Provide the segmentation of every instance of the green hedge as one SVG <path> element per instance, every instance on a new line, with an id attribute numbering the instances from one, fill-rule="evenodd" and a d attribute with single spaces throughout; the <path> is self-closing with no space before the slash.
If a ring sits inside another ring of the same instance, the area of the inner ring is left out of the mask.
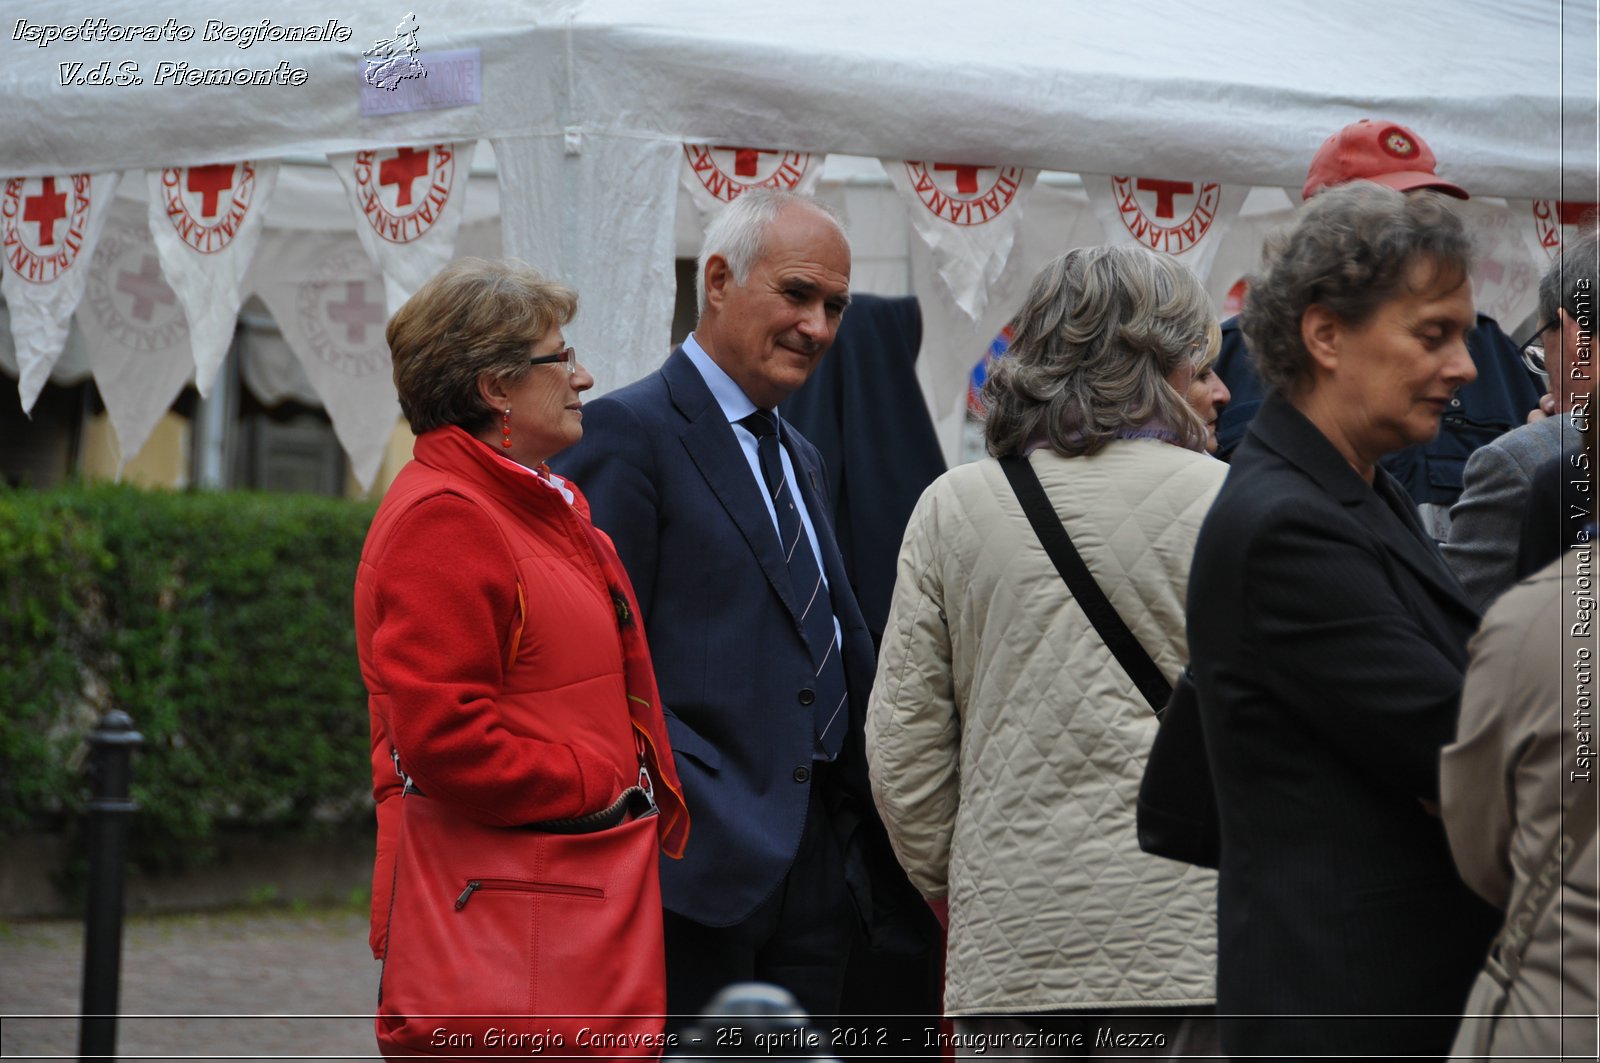
<path id="1" fill-rule="evenodd" d="M 86 736 L 108 706 L 128 711 L 145 740 L 134 761 L 134 798 L 139 802 L 129 857 L 147 870 L 177 869 L 211 860 L 218 831 L 235 827 L 323 836 L 370 821 L 369 727 L 352 630 L 352 588 L 361 545 L 376 506 L 366 502 L 251 493 L 150 491 L 115 485 L 72 485 L 48 491 L 0 489 L 0 838 L 26 831 L 81 830 L 88 793 Z"/>

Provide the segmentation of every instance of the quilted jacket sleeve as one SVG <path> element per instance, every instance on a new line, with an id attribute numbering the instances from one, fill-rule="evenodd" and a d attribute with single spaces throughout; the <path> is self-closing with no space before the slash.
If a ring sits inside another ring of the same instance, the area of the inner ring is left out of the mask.
<path id="1" fill-rule="evenodd" d="M 960 727 L 952 673 L 951 642 L 944 609 L 944 592 L 936 554 L 942 541 L 936 519 L 935 485 L 925 494 L 911 517 L 898 561 L 897 578 L 866 719 L 866 743 L 873 795 L 896 855 L 912 883 L 928 898 L 943 897 L 947 891 L 950 851 L 959 796 L 958 768 Z"/>

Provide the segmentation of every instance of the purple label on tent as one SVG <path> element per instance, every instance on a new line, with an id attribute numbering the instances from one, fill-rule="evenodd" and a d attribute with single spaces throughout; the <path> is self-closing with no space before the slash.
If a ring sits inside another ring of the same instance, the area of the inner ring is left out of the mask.
<path id="1" fill-rule="evenodd" d="M 482 101 L 481 49 L 473 48 L 452 51 L 404 53 L 386 57 L 371 57 L 364 59 L 358 71 L 361 87 L 361 112 L 364 117 L 378 116 L 475 105 Z"/>

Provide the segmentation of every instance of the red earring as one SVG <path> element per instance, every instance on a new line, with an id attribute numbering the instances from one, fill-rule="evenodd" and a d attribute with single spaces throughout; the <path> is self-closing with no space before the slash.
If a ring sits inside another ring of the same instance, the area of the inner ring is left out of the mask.
<path id="1" fill-rule="evenodd" d="M 511 434 L 511 429 L 509 421 L 511 409 L 507 407 L 504 412 L 501 425 L 502 437 L 502 447 L 508 449 L 512 447 Z"/>

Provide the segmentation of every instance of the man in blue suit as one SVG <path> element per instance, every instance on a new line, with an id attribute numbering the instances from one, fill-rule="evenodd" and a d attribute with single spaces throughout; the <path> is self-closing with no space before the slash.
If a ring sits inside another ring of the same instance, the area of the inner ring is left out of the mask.
<path id="1" fill-rule="evenodd" d="M 747 192 L 721 213 L 708 230 L 698 270 L 700 315 L 696 329 L 656 373 L 584 406 L 585 438 L 555 463 L 587 493 L 596 524 L 612 536 L 638 595 L 695 836 L 682 861 L 663 861 L 669 1009 L 682 1023 L 728 982 L 755 979 L 788 987 L 811 1014 L 838 1013 L 844 969 L 858 929 L 890 891 L 906 888 L 896 866 L 877 863 L 881 834 L 866 782 L 861 720 L 875 668 L 872 642 L 852 593 L 826 508 L 828 495 L 817 450 L 776 414 L 778 403 L 803 385 L 831 344 L 849 299 L 850 249 L 838 220 L 809 197 L 764 190 Z"/>

